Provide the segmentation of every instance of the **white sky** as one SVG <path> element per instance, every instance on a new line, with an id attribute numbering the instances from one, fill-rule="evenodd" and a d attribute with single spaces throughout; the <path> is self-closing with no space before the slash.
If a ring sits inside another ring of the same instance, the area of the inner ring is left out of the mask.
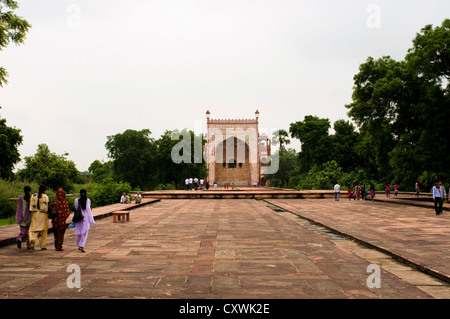
<path id="1" fill-rule="evenodd" d="M 69 1 L 61 0 L 18 0 L 20 7 L 17 13 L 33 25 L 23 46 L 11 45 L 0 53 L 0 63 L 9 73 L 9 84 L 0 89 L 1 118 L 7 118 L 7 125 L 21 129 L 24 141 L 19 150 L 22 157 L 33 155 L 39 143 L 45 143 L 57 154 L 68 152 L 80 171 L 85 171 L 94 160 L 108 160 L 105 145 L 107 136 L 121 133 L 127 129 L 151 129 L 153 138 L 159 138 L 164 131 L 179 128 L 195 129 L 195 122 L 201 121 L 206 132 L 205 112 L 209 108 L 212 118 L 253 118 L 256 108 L 260 111 L 260 130 L 265 129 L 270 133 L 279 128 L 289 129 L 289 123 L 303 120 L 306 114 L 329 118 L 332 123 L 338 119 L 348 119 L 345 105 L 351 102 L 353 79 L 360 65 L 370 56 L 378 58 L 386 54 L 397 60 L 403 59 L 417 32 L 427 24 L 440 25 L 450 12 L 450 0 L 408 1 L 323 0 L 315 1 L 285 0 L 270 1 L 256 0 L 151 1 L 135 0 L 122 1 L 112 0 Z M 293 140 L 291 146 L 299 149 L 299 142 Z"/>

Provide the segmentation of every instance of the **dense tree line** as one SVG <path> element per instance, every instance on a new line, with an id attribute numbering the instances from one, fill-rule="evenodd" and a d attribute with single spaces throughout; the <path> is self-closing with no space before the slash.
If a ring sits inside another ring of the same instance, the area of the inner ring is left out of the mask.
<path id="1" fill-rule="evenodd" d="M 140 131 L 130 130 L 112 136 L 108 136 L 106 146 L 111 161 L 104 163 L 95 160 L 88 169 L 93 173 L 92 177 L 97 183 L 108 177 L 128 182 L 133 188 L 145 190 L 160 189 L 172 189 L 183 188 L 185 178 L 194 177 L 206 177 L 207 173 L 205 162 L 203 156 L 203 146 L 205 142 L 203 136 L 197 136 L 191 131 L 167 131 L 157 140 L 150 137 L 150 130 L 145 129 Z M 184 156 L 185 161 L 178 163 L 172 159 L 173 150 L 180 148 L 180 156 Z M 199 144 L 202 153 L 196 157 L 194 150 L 196 140 Z"/>
<path id="2" fill-rule="evenodd" d="M 446 18 L 441 25 L 434 28 L 430 25 L 425 26 L 416 36 L 403 61 L 396 61 L 388 56 L 377 59 L 370 57 L 359 66 L 359 73 L 354 76 L 353 102 L 345 106 L 351 121 L 339 120 L 333 123 L 334 134 L 329 134 L 331 124 L 328 119 L 311 115 L 305 116 L 304 120 L 290 124 L 289 132 L 291 137 L 299 139 L 301 143 L 301 151 L 297 154 L 280 147 L 280 171 L 273 176 L 267 176 L 274 186 L 296 188 L 331 188 L 336 181 L 348 186 L 363 182 L 380 185 L 397 183 L 401 189 L 412 190 L 417 180 L 424 189 L 429 189 L 437 178 L 446 183 L 450 180 L 450 160 L 448 127 L 450 127 L 450 20 Z"/>

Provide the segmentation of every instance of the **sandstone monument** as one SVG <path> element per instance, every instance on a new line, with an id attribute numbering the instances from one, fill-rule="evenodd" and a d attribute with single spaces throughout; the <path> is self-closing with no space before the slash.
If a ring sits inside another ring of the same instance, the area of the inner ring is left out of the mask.
<path id="1" fill-rule="evenodd" d="M 266 134 L 260 134 L 258 129 L 259 111 L 255 111 L 255 118 L 251 119 L 211 119 L 209 109 L 206 113 L 207 119 L 207 131 L 205 151 L 207 155 L 208 179 L 211 183 L 215 181 L 221 186 L 225 183 L 232 184 L 236 186 L 245 186 L 264 185 L 265 183 L 263 176 L 264 170 L 268 162 L 270 155 L 270 140 Z"/>

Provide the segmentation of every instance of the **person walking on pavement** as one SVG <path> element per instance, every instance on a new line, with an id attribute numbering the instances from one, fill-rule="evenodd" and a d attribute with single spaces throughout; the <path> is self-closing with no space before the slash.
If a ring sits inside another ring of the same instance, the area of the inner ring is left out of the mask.
<path id="1" fill-rule="evenodd" d="M 52 201 L 52 205 L 56 205 L 54 206 L 57 207 L 57 216 L 52 220 L 54 239 L 54 246 L 57 251 L 63 251 L 63 245 L 65 232 L 67 227 L 67 223 L 66 221 L 70 214 L 70 212 L 67 200 L 65 198 L 65 193 L 63 189 L 59 188 L 56 192 L 56 197 Z"/>
<path id="2" fill-rule="evenodd" d="M 29 209 L 29 205 L 31 196 L 31 186 L 24 186 L 24 195 L 20 195 L 18 200 L 18 204 L 16 212 L 16 220 L 20 228 L 20 232 L 16 239 L 17 248 L 21 249 L 21 245 L 23 240 L 28 239 L 29 230 L 31 219 L 31 214 Z M 30 249 L 30 242 L 31 241 L 27 240 L 27 249 Z"/>
<path id="3" fill-rule="evenodd" d="M 385 193 L 387 198 L 390 198 L 390 187 L 389 183 L 386 183 L 385 186 Z"/>
<path id="4" fill-rule="evenodd" d="M 41 250 L 46 250 L 46 243 L 48 232 L 48 222 L 49 224 L 48 212 L 49 198 L 45 193 L 47 188 L 43 185 L 40 185 L 38 194 L 33 194 L 30 199 L 30 211 L 32 214 L 29 231 L 30 249 L 34 251 L 35 244 L 39 237 L 39 243 Z"/>
<path id="5" fill-rule="evenodd" d="M 373 185 L 371 185 L 370 188 L 370 194 L 372 202 L 374 201 L 375 193 L 375 189 Z"/>
<path id="6" fill-rule="evenodd" d="M 443 193 L 442 191 L 443 187 L 439 185 L 439 182 L 436 182 L 434 187 L 433 185 L 432 193 L 436 215 L 438 215 L 442 214 L 443 198 Z"/>
<path id="7" fill-rule="evenodd" d="M 337 182 L 334 187 L 335 199 L 335 201 L 339 201 L 340 187 L 340 186 Z"/>
<path id="8" fill-rule="evenodd" d="M 80 192 L 80 197 L 75 199 L 74 205 L 76 210 L 81 205 L 81 212 L 84 218 L 80 221 L 75 223 L 75 234 L 77 237 L 76 241 L 79 248 L 78 249 L 83 253 L 85 252 L 84 248 L 86 244 L 87 239 L 89 230 L 91 225 L 95 225 L 95 221 L 94 221 L 91 209 L 91 200 L 87 197 L 87 193 L 85 189 L 81 189 Z"/>

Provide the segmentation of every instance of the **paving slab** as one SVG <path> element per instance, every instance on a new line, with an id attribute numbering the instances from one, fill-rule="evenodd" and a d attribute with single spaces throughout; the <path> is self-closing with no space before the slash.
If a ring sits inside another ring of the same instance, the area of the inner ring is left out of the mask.
<path id="1" fill-rule="evenodd" d="M 78 252 L 73 228 L 67 231 L 64 244 L 65 251 L 34 251 L 20 250 L 14 245 L 0 246 L 0 298 L 17 299 L 21 298 L 94 299 L 104 298 L 209 299 L 366 299 L 430 299 L 434 297 L 385 269 L 381 269 L 382 284 L 380 288 L 370 288 L 367 283 L 370 275 L 367 271 L 370 261 L 303 226 L 291 217 L 275 212 L 259 201 L 247 199 L 239 200 L 201 200 L 188 199 L 184 200 L 165 200 L 131 210 L 129 223 L 112 223 L 112 217 L 97 220 L 95 226 L 91 228 L 84 253 Z M 77 265 L 80 270 L 80 286 L 71 288 L 67 281 L 75 274 L 68 271 L 68 265 Z M 332 204 L 311 200 L 311 209 L 329 211 Z M 382 226 L 388 229 L 393 225 L 389 222 Z M 50 248 L 53 239 L 51 234 L 48 238 Z"/>
<path id="2" fill-rule="evenodd" d="M 436 216 L 434 210 L 424 207 L 405 205 L 399 205 L 389 202 L 358 201 L 345 199 L 338 201 L 321 199 L 315 200 L 269 199 L 268 202 L 293 213 L 352 237 L 357 240 L 377 248 L 440 278 L 450 283 L 450 214 L 445 212 L 441 215 Z"/>

